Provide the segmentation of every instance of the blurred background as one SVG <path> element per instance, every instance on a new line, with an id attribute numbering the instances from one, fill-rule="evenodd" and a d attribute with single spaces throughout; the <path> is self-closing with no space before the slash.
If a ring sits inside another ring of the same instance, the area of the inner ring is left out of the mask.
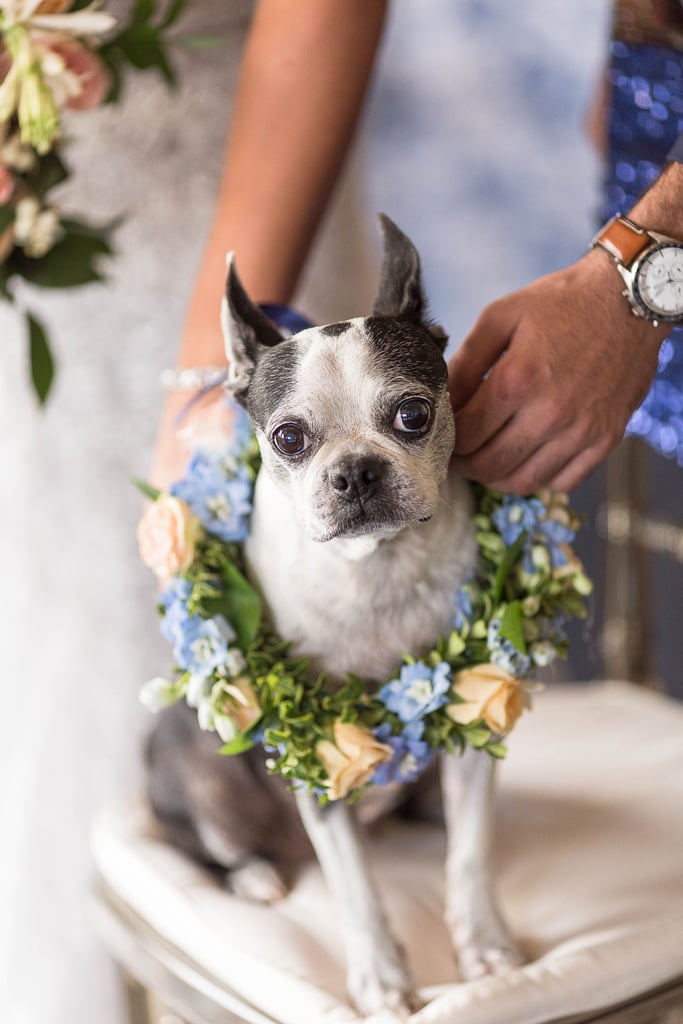
<path id="1" fill-rule="evenodd" d="M 7 1024 L 122 1024 L 117 980 L 91 928 L 87 904 L 91 870 L 87 831 L 94 811 L 109 795 L 138 785 L 142 737 L 149 723 L 136 698 L 141 683 L 165 669 L 169 652 L 158 634 L 152 578 L 138 561 L 134 534 L 142 503 L 129 478 L 147 473 L 163 397 L 158 383 L 161 370 L 173 364 L 189 297 L 213 210 L 231 101 L 251 5 L 233 0 L 193 0 L 179 30 L 214 35 L 216 46 L 174 54 L 181 87 L 173 94 L 152 77 L 129 78 L 121 105 L 72 118 L 69 157 L 76 172 L 62 198 L 64 206 L 99 221 L 122 216 L 107 282 L 74 292 L 30 296 L 52 333 L 60 373 L 46 409 L 39 412 L 27 382 L 25 344 L 11 309 L 0 304 L 0 524 L 3 556 L 0 592 L 0 628 L 4 686 L 0 738 L 3 849 L 0 876 L 0 1002 Z M 513 5 L 494 0 L 403 0 L 394 4 L 372 95 L 353 158 L 306 274 L 297 304 L 312 317 L 325 321 L 365 313 L 374 293 L 379 257 L 374 212 L 384 210 L 411 236 L 421 253 L 432 311 L 457 344 L 487 302 L 580 257 L 600 220 L 601 165 L 584 129 L 587 112 L 606 60 L 610 4 L 605 0 L 527 0 Z M 655 678 L 674 692 L 681 645 L 682 573 L 652 559 L 656 595 L 650 603 Z M 680 468 L 658 455 L 647 466 L 649 496 L 666 511 L 680 508 Z M 600 673 L 599 616 L 579 633 L 566 677 L 590 678 Z M 603 486 L 597 478 L 580 497 L 581 510 L 595 517 Z M 600 541 L 588 530 L 582 554 L 601 576 Z"/>

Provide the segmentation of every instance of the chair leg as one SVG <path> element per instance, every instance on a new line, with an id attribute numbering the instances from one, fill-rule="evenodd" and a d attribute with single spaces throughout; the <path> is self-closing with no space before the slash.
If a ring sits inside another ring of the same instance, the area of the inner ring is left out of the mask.
<path id="1" fill-rule="evenodd" d="M 602 532 L 606 537 L 605 620 L 602 641 L 605 674 L 607 678 L 628 680 L 653 685 L 648 631 L 649 593 L 646 551 L 638 542 L 633 523 L 643 517 L 645 509 L 645 475 L 647 454 L 641 445 L 627 438 L 610 457 L 607 463 L 607 502 L 602 511 Z"/>
<path id="2" fill-rule="evenodd" d="M 124 968 L 119 968 L 124 988 L 129 1024 L 188 1024 L 185 1020 L 173 1011 L 169 1010 L 153 992 L 146 988 Z"/>

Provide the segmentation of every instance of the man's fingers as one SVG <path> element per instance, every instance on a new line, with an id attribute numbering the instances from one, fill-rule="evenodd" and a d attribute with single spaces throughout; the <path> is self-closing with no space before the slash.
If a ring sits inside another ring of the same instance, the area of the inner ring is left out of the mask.
<path id="1" fill-rule="evenodd" d="M 534 440 L 517 453 L 520 461 L 531 454 L 548 436 L 556 432 L 556 419 L 565 411 L 557 406 L 542 407 L 543 423 L 536 415 L 530 416 L 534 396 L 543 393 L 544 378 L 539 367 L 529 363 L 524 359 L 514 358 L 511 350 L 498 360 L 489 374 L 463 408 L 455 414 L 456 437 L 454 451 L 459 455 L 471 455 L 484 449 L 513 418 L 520 417 L 515 433 L 505 435 L 505 442 L 515 437 L 519 443 L 527 435 Z M 495 466 L 487 466 L 484 471 L 495 476 L 504 475 L 515 467 L 504 459 Z M 498 445 L 494 451 L 498 452 L 502 449 Z M 538 409 L 538 401 L 532 407 Z"/>
<path id="2" fill-rule="evenodd" d="M 570 492 L 586 479 L 617 445 L 604 439 L 599 442 L 583 450 L 556 475 L 549 481 L 548 486 L 553 490 Z"/>
<path id="3" fill-rule="evenodd" d="M 512 418 L 493 440 L 471 456 L 455 458 L 455 465 L 464 476 L 475 479 L 504 493 L 530 494 L 543 487 L 570 492 L 591 473 L 618 443 L 618 432 L 587 430 L 587 420 L 581 419 L 565 427 L 559 426 L 542 434 L 540 440 L 533 430 L 533 417 L 520 416 Z"/>
<path id="4" fill-rule="evenodd" d="M 456 411 L 462 408 L 474 394 L 482 381 L 504 351 L 516 326 L 516 319 L 512 302 L 508 298 L 493 303 L 484 310 L 449 362 L 449 388 L 453 407 Z"/>
<path id="5" fill-rule="evenodd" d="M 490 486 L 505 492 L 523 495 L 531 494 L 543 487 L 558 489 L 554 484 L 585 452 L 582 428 L 579 424 L 549 440 L 543 440 L 535 451 L 526 459 L 522 461 L 507 475 L 490 481 Z M 594 466 L 586 469 L 586 475 Z"/>
<path id="6" fill-rule="evenodd" d="M 559 414 L 556 405 L 527 403 L 519 412 L 515 413 L 486 445 L 455 462 L 459 469 L 466 475 L 505 492 L 527 494 L 549 484 L 589 443 L 588 421 L 583 418 L 577 419 Z"/>

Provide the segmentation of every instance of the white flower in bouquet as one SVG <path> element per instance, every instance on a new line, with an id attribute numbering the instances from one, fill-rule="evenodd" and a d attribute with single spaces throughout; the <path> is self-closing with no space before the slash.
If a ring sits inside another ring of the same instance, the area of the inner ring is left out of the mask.
<path id="1" fill-rule="evenodd" d="M 22 142 L 30 144 L 41 154 L 48 153 L 59 133 L 60 122 L 59 107 L 68 105 L 95 106 L 104 99 L 109 84 L 106 69 L 95 55 L 74 37 L 96 37 L 111 30 L 117 22 L 110 14 L 89 8 L 70 12 L 71 0 L 0 0 L 0 30 L 5 51 L 12 63 L 0 86 L 0 121 L 7 121 L 16 114 L 19 122 Z"/>

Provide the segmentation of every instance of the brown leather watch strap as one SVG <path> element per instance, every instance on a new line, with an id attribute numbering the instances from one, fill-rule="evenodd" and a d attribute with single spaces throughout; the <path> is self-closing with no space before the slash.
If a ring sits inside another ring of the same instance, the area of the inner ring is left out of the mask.
<path id="1" fill-rule="evenodd" d="M 603 227 L 595 237 L 593 244 L 599 245 L 626 267 L 628 268 L 641 251 L 652 243 L 652 239 L 648 232 L 633 225 L 624 218 L 617 216 Z"/>

